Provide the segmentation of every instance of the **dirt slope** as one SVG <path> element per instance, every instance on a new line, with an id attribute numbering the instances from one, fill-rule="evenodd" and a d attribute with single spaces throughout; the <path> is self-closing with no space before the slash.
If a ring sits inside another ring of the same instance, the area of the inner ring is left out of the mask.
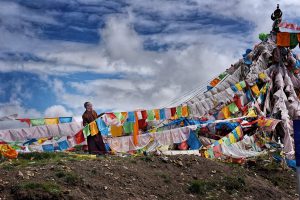
<path id="1" fill-rule="evenodd" d="M 20 156 L 19 160 L 11 161 L 2 161 L 0 165 L 0 195 L 1 199 L 221 199 L 298 199 L 296 192 L 296 182 L 295 173 L 290 170 L 284 170 L 277 164 L 269 162 L 259 161 L 255 163 L 251 163 L 251 167 L 222 163 L 194 156 L 158 157 L 128 157 L 124 158 L 111 156 L 94 158 L 81 158 L 64 154 L 31 154 Z"/>

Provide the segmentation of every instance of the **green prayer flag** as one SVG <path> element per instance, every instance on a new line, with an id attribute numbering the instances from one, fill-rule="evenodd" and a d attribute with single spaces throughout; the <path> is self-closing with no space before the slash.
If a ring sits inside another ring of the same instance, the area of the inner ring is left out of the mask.
<path id="1" fill-rule="evenodd" d="M 232 145 L 231 144 L 230 139 L 226 137 L 225 136 L 224 143 L 228 146 Z"/>
<path id="2" fill-rule="evenodd" d="M 177 108 L 176 106 L 176 113 L 178 118 L 182 116 L 182 106 L 178 106 Z"/>
<path id="3" fill-rule="evenodd" d="M 44 118 L 39 118 L 41 119 L 30 119 L 31 124 L 32 126 L 36 126 L 45 125 L 45 121 Z"/>
<path id="4" fill-rule="evenodd" d="M 212 148 L 210 148 L 207 150 L 209 155 L 211 158 L 215 158 L 214 153 Z"/>
<path id="5" fill-rule="evenodd" d="M 269 35 L 269 34 L 264 33 L 260 33 L 259 35 L 259 39 L 262 41 L 266 41 Z"/>
<path id="6" fill-rule="evenodd" d="M 121 112 L 114 112 L 115 117 L 116 116 L 119 121 L 122 121 L 124 117 L 123 116 Z"/>
<path id="7" fill-rule="evenodd" d="M 239 111 L 239 110 L 235 103 L 234 102 L 228 105 L 229 111 L 233 114 Z"/>
<path id="8" fill-rule="evenodd" d="M 246 86 L 246 85 L 245 81 L 242 81 L 239 83 L 242 88 L 245 88 Z"/>
<path id="9" fill-rule="evenodd" d="M 147 110 L 147 118 L 149 121 L 153 121 L 155 118 L 155 114 L 153 110 Z"/>
<path id="10" fill-rule="evenodd" d="M 89 124 L 83 128 L 83 133 L 85 137 L 86 139 L 88 135 L 89 136 L 91 133 L 90 134 L 90 129 Z"/>
<path id="11" fill-rule="evenodd" d="M 292 49 L 296 47 L 298 44 L 298 42 L 297 33 L 290 33 L 290 48 L 292 48 Z"/>
<path id="12" fill-rule="evenodd" d="M 226 77 L 227 73 L 226 72 L 224 72 L 222 73 L 217 77 L 221 80 Z"/>
<path id="13" fill-rule="evenodd" d="M 125 134 L 128 135 L 132 133 L 134 128 L 134 122 L 125 122 L 123 125 L 123 129 Z"/>

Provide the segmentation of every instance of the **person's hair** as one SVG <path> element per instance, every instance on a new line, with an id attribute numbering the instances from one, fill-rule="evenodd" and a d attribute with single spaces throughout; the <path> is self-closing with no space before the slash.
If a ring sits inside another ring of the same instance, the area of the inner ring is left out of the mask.
<path id="1" fill-rule="evenodd" d="M 91 102 L 85 102 L 84 104 L 84 108 L 87 108 L 87 105 Z"/>

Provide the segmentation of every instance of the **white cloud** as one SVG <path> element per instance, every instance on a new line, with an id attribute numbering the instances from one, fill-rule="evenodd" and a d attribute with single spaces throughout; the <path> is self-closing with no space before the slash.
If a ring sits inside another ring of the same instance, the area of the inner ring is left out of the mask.
<path id="1" fill-rule="evenodd" d="M 67 110 L 64 106 L 60 105 L 54 105 L 46 109 L 44 113 L 45 113 L 44 116 L 47 117 L 56 117 L 73 116 L 73 113 L 72 112 Z"/>

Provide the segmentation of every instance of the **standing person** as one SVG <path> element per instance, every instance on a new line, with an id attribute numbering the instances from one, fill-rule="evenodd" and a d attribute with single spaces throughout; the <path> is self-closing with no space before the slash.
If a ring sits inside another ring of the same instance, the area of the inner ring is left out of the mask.
<path id="1" fill-rule="evenodd" d="M 99 133 L 93 136 L 89 135 L 87 138 L 88 148 L 89 153 L 92 154 L 105 154 L 106 152 L 105 146 L 100 130 Z M 91 103 L 89 102 L 85 102 L 84 104 L 84 108 L 87 110 L 83 113 L 82 117 L 83 121 L 83 126 L 85 126 L 95 120 L 99 117 L 96 112 L 97 111 L 94 111 Z"/>

